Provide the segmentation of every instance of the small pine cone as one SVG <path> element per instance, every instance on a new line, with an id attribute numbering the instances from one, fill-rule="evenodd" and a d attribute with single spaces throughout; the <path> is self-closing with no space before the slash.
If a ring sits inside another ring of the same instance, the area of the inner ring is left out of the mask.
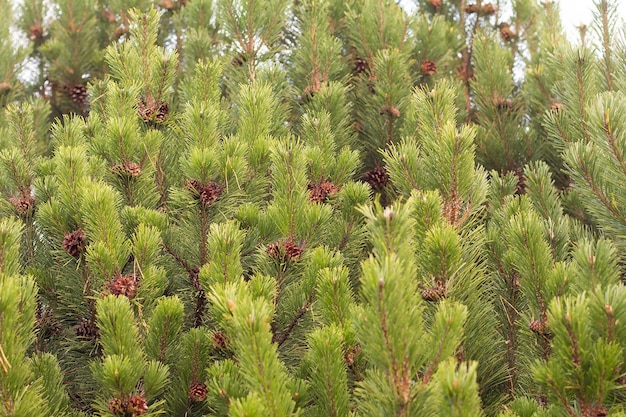
<path id="1" fill-rule="evenodd" d="M 81 84 L 77 84 L 72 86 L 68 87 L 68 92 L 70 97 L 73 102 L 80 106 L 84 105 L 87 99 L 87 88 Z"/>
<path id="2" fill-rule="evenodd" d="M 302 248 L 291 241 L 286 241 L 283 246 L 284 250 L 284 255 L 285 261 L 295 261 L 299 260 L 302 254 Z"/>
<path id="3" fill-rule="evenodd" d="M 66 252 L 77 259 L 85 249 L 86 244 L 85 235 L 82 229 L 79 228 L 74 231 L 66 234 L 63 240 L 62 245 Z"/>
<path id="4" fill-rule="evenodd" d="M 113 398 L 109 400 L 108 404 L 108 408 L 111 413 L 115 415 L 123 415 L 125 407 L 121 399 L 117 398 Z"/>
<path id="5" fill-rule="evenodd" d="M 213 348 L 216 350 L 225 350 L 227 346 L 228 342 L 228 339 L 226 335 L 223 331 L 218 331 L 214 333 L 213 334 Z"/>
<path id="6" fill-rule="evenodd" d="M 127 162 L 122 164 L 115 166 L 111 168 L 112 172 L 113 172 L 120 176 L 130 178 L 137 178 L 141 173 L 141 166 L 134 162 Z"/>
<path id="7" fill-rule="evenodd" d="M 167 117 L 169 113 L 169 105 L 167 102 L 163 101 L 164 102 L 161 102 L 157 110 L 156 111 L 155 122 L 159 123 L 163 123 Z"/>
<path id="8" fill-rule="evenodd" d="M 314 203 L 323 203 L 327 201 L 329 195 L 336 193 L 337 190 L 333 183 L 326 181 L 310 185 L 309 186 L 309 200 Z"/>
<path id="9" fill-rule="evenodd" d="M 212 204 L 217 201 L 221 194 L 222 194 L 223 188 L 222 186 L 212 181 L 211 180 L 208 184 L 203 187 L 199 197 L 200 201 L 203 205 L 208 206 Z"/>
<path id="10" fill-rule="evenodd" d="M 31 214 L 34 208 L 35 202 L 35 198 L 31 194 L 30 187 L 26 187 L 21 190 L 19 197 L 11 197 L 9 200 L 11 204 L 16 208 L 17 214 L 21 217 L 26 217 Z"/>
<path id="11" fill-rule="evenodd" d="M 122 26 L 118 26 L 113 32 L 113 36 L 112 34 L 113 39 L 117 40 L 121 38 L 122 36 L 128 32 L 128 28 L 124 25 L 120 25 Z"/>
<path id="12" fill-rule="evenodd" d="M 243 66 L 243 65 L 247 60 L 246 56 L 245 55 L 240 53 L 241 54 L 239 54 L 232 58 L 231 63 L 232 66 L 239 67 Z"/>
<path id="13" fill-rule="evenodd" d="M 515 32 L 511 29 L 509 24 L 507 23 L 502 23 L 500 26 L 500 34 L 503 39 L 503 40 L 507 41 L 507 42 L 512 40 L 516 36 Z"/>
<path id="14" fill-rule="evenodd" d="M 279 259 L 281 256 L 281 251 L 280 244 L 276 242 L 275 242 L 268 244 L 268 245 L 266 249 L 266 253 L 271 257 L 275 259 Z"/>
<path id="15" fill-rule="evenodd" d="M 202 190 L 202 187 L 198 180 L 192 179 L 188 181 L 186 185 L 186 189 L 193 193 L 197 195 L 199 195 Z"/>
<path id="16" fill-rule="evenodd" d="M 479 12 L 479 8 L 477 4 L 469 4 L 464 7 L 464 11 L 468 14 L 472 14 L 477 13 Z"/>
<path id="17" fill-rule="evenodd" d="M 301 96 L 301 100 L 305 102 L 309 100 L 314 97 L 314 95 L 318 92 L 319 88 L 319 86 L 311 85 L 306 86 L 303 91 Z"/>
<path id="18" fill-rule="evenodd" d="M 555 102 L 551 104 L 550 109 L 551 113 L 556 114 L 560 113 L 564 108 L 565 107 L 564 104 L 563 104 L 559 102 Z"/>
<path id="19" fill-rule="evenodd" d="M 145 414 L 148 410 L 146 399 L 141 395 L 136 395 L 129 398 L 126 405 L 126 412 L 131 414 L 132 417 L 134 417 Z"/>
<path id="20" fill-rule="evenodd" d="M 344 359 L 345 363 L 349 366 L 353 365 L 357 356 L 358 356 L 361 351 L 361 346 L 359 345 L 358 345 L 350 347 L 344 354 Z"/>
<path id="21" fill-rule="evenodd" d="M 77 337 L 84 339 L 93 339 L 97 337 L 99 332 L 97 327 L 93 321 L 82 318 L 81 317 L 80 322 L 76 328 L 75 332 Z"/>
<path id="22" fill-rule="evenodd" d="M 439 292 L 436 288 L 424 288 L 421 292 L 421 294 L 422 298 L 426 301 L 433 302 L 438 301 L 441 297 L 440 293 Z"/>
<path id="23" fill-rule="evenodd" d="M 175 6 L 174 2 L 171 0 L 161 0 L 158 5 L 163 8 L 167 10 L 173 10 Z"/>
<path id="24" fill-rule="evenodd" d="M 374 190 L 381 190 L 388 184 L 389 176 L 384 168 L 380 167 L 376 167 L 365 173 L 363 180 L 368 183 Z"/>
<path id="25" fill-rule="evenodd" d="M 11 91 L 12 89 L 11 85 L 7 82 L 0 82 L 0 96 Z"/>
<path id="26" fill-rule="evenodd" d="M 548 326 L 546 322 L 542 320 L 533 320 L 529 323 L 529 327 L 531 331 L 539 335 L 546 335 L 550 334 Z"/>
<path id="27" fill-rule="evenodd" d="M 207 396 L 207 392 L 208 392 L 206 384 L 201 382 L 197 382 L 193 384 L 192 383 L 189 394 L 189 398 L 194 402 L 201 402 L 205 400 Z"/>
<path id="28" fill-rule="evenodd" d="M 429 60 L 425 60 L 421 65 L 421 69 L 422 73 L 426 76 L 431 76 L 435 74 L 436 74 L 437 70 L 436 62 L 435 64 L 434 62 Z"/>
<path id="29" fill-rule="evenodd" d="M 504 99 L 502 98 L 498 98 L 495 103 L 498 110 L 510 110 L 513 108 L 513 104 L 512 100 L 508 98 Z"/>
<path id="30" fill-rule="evenodd" d="M 400 117 L 400 111 L 394 106 L 384 105 L 379 109 L 379 114 L 383 115 L 387 115 L 396 118 Z"/>
<path id="31" fill-rule="evenodd" d="M 134 298 L 137 294 L 137 290 L 138 282 L 135 274 L 128 274 L 126 275 L 121 275 L 117 277 L 111 282 L 109 286 L 112 295 L 120 296 L 123 295 L 130 299 Z"/>
<path id="32" fill-rule="evenodd" d="M 495 6 L 491 3 L 487 3 L 482 6 L 481 14 L 486 16 L 490 16 L 494 14 L 495 14 L 496 10 Z"/>
<path id="33" fill-rule="evenodd" d="M 370 70 L 369 65 L 369 64 L 366 60 L 357 57 L 354 61 L 353 71 L 353 74 L 357 75 Z"/>
<path id="34" fill-rule="evenodd" d="M 34 41 L 41 40 L 43 37 L 43 31 L 41 23 L 37 22 L 29 28 L 29 38 Z"/>
<path id="35" fill-rule="evenodd" d="M 442 2 L 442 0 L 427 0 L 428 3 L 437 11 L 441 8 Z"/>

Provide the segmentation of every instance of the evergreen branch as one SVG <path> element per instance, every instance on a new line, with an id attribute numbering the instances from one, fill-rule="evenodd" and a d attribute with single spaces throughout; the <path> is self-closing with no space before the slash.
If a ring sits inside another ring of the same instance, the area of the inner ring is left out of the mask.
<path id="1" fill-rule="evenodd" d="M 294 328 L 303 317 L 306 312 L 311 306 L 315 296 L 315 290 L 313 290 L 302 307 L 298 311 L 296 315 L 294 316 L 288 325 L 282 333 L 278 337 L 278 333 L 274 333 L 272 340 L 273 343 L 277 343 L 279 348 L 284 344 L 289 337 Z"/>
<path id="2" fill-rule="evenodd" d="M 191 268 L 191 266 L 179 255 L 163 240 L 163 245 L 167 253 L 171 255 L 178 263 L 181 266 L 185 269 L 189 276 L 193 279 L 194 276 L 198 276 L 195 268 Z"/>

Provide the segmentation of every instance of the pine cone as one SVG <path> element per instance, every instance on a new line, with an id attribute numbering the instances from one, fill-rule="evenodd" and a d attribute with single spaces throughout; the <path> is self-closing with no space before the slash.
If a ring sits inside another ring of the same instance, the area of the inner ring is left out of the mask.
<path id="1" fill-rule="evenodd" d="M 125 408 L 121 399 L 117 398 L 113 398 L 109 400 L 108 404 L 108 408 L 111 413 L 117 415 L 123 415 Z"/>
<path id="2" fill-rule="evenodd" d="M 379 109 L 379 114 L 383 115 L 387 115 L 396 118 L 400 117 L 400 111 L 394 106 L 384 105 Z"/>
<path id="3" fill-rule="evenodd" d="M 74 231 L 66 234 L 63 240 L 62 245 L 66 252 L 77 259 L 85 249 L 86 244 L 85 235 L 82 229 L 79 228 Z"/>
<path id="4" fill-rule="evenodd" d="M 421 70 L 424 75 L 429 76 L 435 75 L 437 71 L 437 67 L 434 62 L 429 60 L 425 60 L 421 65 Z"/>
<path id="5" fill-rule="evenodd" d="M 437 11 L 441 8 L 442 2 L 442 0 L 427 0 L 427 4 L 428 3 Z"/>
<path id="6" fill-rule="evenodd" d="M 167 117 L 169 113 L 169 105 L 167 102 L 163 101 L 164 102 L 161 102 L 156 112 L 155 121 L 155 122 L 159 123 L 163 123 Z"/>
<path id="7" fill-rule="evenodd" d="M 354 65 L 352 73 L 356 75 L 360 74 L 364 72 L 369 71 L 370 67 L 369 68 L 369 63 L 365 60 L 357 57 L 354 61 Z"/>
<path id="8" fill-rule="evenodd" d="M 542 320 L 533 320 L 529 323 L 529 327 L 531 331 L 537 334 L 542 335 L 548 335 L 550 332 L 548 327 L 547 322 L 546 322 Z"/>
<path id="9" fill-rule="evenodd" d="M 122 177 L 133 178 L 137 178 L 141 173 L 141 166 L 134 162 L 127 162 L 122 164 L 116 165 L 111 168 L 112 172 Z"/>
<path id="10" fill-rule="evenodd" d="M 199 197 L 200 201 L 203 205 L 208 206 L 214 203 L 221 195 L 223 190 L 222 186 L 212 181 L 211 180 L 208 184 L 203 187 Z"/>
<path id="11" fill-rule="evenodd" d="M 479 8 L 477 4 L 469 4 L 464 7 L 464 11 L 468 14 L 471 14 L 478 13 L 480 9 Z"/>
<path id="12" fill-rule="evenodd" d="M 349 348 L 344 354 L 344 359 L 345 363 L 349 366 L 353 365 L 357 356 L 358 356 L 361 351 L 361 347 L 360 345 L 356 345 Z"/>
<path id="13" fill-rule="evenodd" d="M 145 398 L 141 395 L 136 395 L 128 399 L 126 406 L 126 412 L 131 414 L 132 417 L 135 417 L 144 414 L 148 411 L 148 407 Z"/>
<path id="14" fill-rule="evenodd" d="M 550 109 L 551 113 L 556 114 L 560 113 L 563 109 L 564 109 L 565 105 L 559 102 L 555 102 L 551 104 Z"/>
<path id="15" fill-rule="evenodd" d="M 84 339 L 93 339 L 97 337 L 99 332 L 97 327 L 93 321 L 82 318 L 81 317 L 80 322 L 76 328 L 75 332 L 78 337 Z"/>
<path id="16" fill-rule="evenodd" d="M 504 22 L 500 24 L 500 34 L 503 39 L 503 40 L 508 41 L 507 42 L 512 40 L 516 35 L 516 33 L 510 28 L 510 24 Z"/>
<path id="17" fill-rule="evenodd" d="M 241 53 L 232 58 L 231 63 L 232 66 L 238 67 L 243 66 L 243 65 L 247 60 L 246 56 L 243 54 Z"/>
<path id="18" fill-rule="evenodd" d="M 302 254 L 302 248 L 291 241 L 284 242 L 284 257 L 287 262 L 291 261 L 295 261 L 299 260 Z"/>
<path id="19" fill-rule="evenodd" d="M 36 41 L 40 41 L 43 37 L 43 31 L 41 23 L 37 22 L 29 28 L 29 36 L 30 40 Z"/>
<path id="20" fill-rule="evenodd" d="M 422 297 L 425 301 L 434 302 L 446 297 L 447 295 L 447 289 L 445 283 L 438 281 L 432 286 L 422 289 L 421 294 Z"/>
<path id="21" fill-rule="evenodd" d="M 16 197 L 11 197 L 9 200 L 11 204 L 16 208 L 17 214 L 21 217 L 26 217 L 31 214 L 34 208 L 35 202 L 35 198 L 31 194 L 30 187 L 26 187 L 21 190 L 19 195 Z"/>
<path id="22" fill-rule="evenodd" d="M 511 110 L 513 107 L 513 103 L 511 99 L 507 98 L 506 99 L 502 98 L 498 98 L 497 100 L 496 98 L 496 108 L 499 110 Z"/>
<path id="23" fill-rule="evenodd" d="M 123 295 L 130 299 L 134 298 L 137 293 L 138 280 L 135 274 L 129 274 L 125 275 L 121 275 L 117 277 L 111 282 L 109 286 L 110 290 L 113 295 L 119 296 Z"/>
<path id="24" fill-rule="evenodd" d="M 201 402 L 205 400 L 207 396 L 207 385 L 201 382 L 197 382 L 193 384 L 192 383 L 190 390 L 189 397 L 192 401 L 197 402 Z"/>
<path id="25" fill-rule="evenodd" d="M 337 188 L 331 182 L 327 181 L 323 181 L 318 183 L 309 185 L 309 200 L 314 203 L 323 203 L 327 201 L 328 196 L 337 193 Z"/>
<path id="26" fill-rule="evenodd" d="M 486 16 L 490 16 L 494 14 L 495 14 L 496 10 L 495 6 L 491 3 L 487 3 L 482 6 L 481 14 Z"/>
<path id="27" fill-rule="evenodd" d="M 422 298 L 426 301 L 433 302 L 437 301 L 441 298 L 439 293 L 436 289 L 432 288 L 424 288 L 421 293 Z"/>
<path id="28" fill-rule="evenodd" d="M 228 342 L 228 339 L 226 335 L 223 331 L 218 331 L 214 333 L 213 334 L 213 348 L 216 350 L 225 350 L 227 346 Z"/>
<path id="29" fill-rule="evenodd" d="M 7 82 L 0 82 L 0 96 L 1 96 L 5 93 L 7 93 L 11 91 L 12 89 L 11 85 Z"/>
<path id="30" fill-rule="evenodd" d="M 281 251 L 280 244 L 276 242 L 274 242 L 267 245 L 266 252 L 271 258 L 277 259 L 281 258 Z"/>
<path id="31" fill-rule="evenodd" d="M 73 102 L 80 106 L 84 105 L 88 97 L 86 85 L 79 84 L 75 84 L 77 85 L 67 86 L 68 93 L 70 97 Z"/>
<path id="32" fill-rule="evenodd" d="M 381 190 L 388 184 L 389 177 L 385 169 L 381 167 L 376 167 L 365 173 L 364 178 L 363 176 L 364 181 L 368 183 L 374 190 Z"/>

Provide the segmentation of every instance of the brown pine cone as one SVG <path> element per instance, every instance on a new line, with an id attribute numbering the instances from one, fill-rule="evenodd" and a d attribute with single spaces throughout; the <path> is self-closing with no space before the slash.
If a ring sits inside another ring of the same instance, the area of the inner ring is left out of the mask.
<path id="1" fill-rule="evenodd" d="M 421 70 L 424 75 L 429 76 L 435 75 L 437 71 L 437 67 L 434 62 L 429 60 L 425 60 L 421 65 Z"/>
<path id="2" fill-rule="evenodd" d="M 400 111 L 394 106 L 384 105 L 379 109 L 379 114 L 383 115 L 387 115 L 396 118 L 400 117 Z"/>
<path id="3" fill-rule="evenodd" d="M 190 390 L 189 397 L 192 401 L 197 402 L 201 402 L 205 400 L 207 396 L 207 385 L 201 382 L 197 382 L 193 384 L 192 383 Z"/>
<path id="4" fill-rule="evenodd" d="M 144 414 L 148 411 L 148 408 L 146 400 L 142 395 L 136 395 L 129 398 L 126 405 L 126 412 L 131 414 L 132 417 L 135 417 Z"/>
<path id="5" fill-rule="evenodd" d="M 30 40 L 36 41 L 40 41 L 43 37 L 43 29 L 41 23 L 37 22 L 29 28 L 29 36 Z"/>
<path id="6" fill-rule="evenodd" d="M 490 16 L 494 14 L 495 14 L 496 10 L 495 6 L 491 3 L 487 3 L 482 6 L 481 14 L 486 16 Z"/>
<path id="7" fill-rule="evenodd" d="M 66 234 L 63 240 L 62 245 L 66 252 L 77 259 L 85 249 L 86 244 L 85 235 L 82 229 L 79 228 L 74 231 Z"/>
<path id="8" fill-rule="evenodd" d="M 215 182 L 211 181 L 201 189 L 199 198 L 201 203 L 206 206 L 213 204 L 221 195 L 223 191 L 223 187 Z"/>
<path id="9" fill-rule="evenodd" d="M 134 298 L 137 293 L 138 280 L 135 274 L 128 274 L 126 275 L 120 275 L 111 282 L 109 286 L 112 295 L 120 296 L 123 295 L 130 299 Z"/>
<path id="10" fill-rule="evenodd" d="M 281 258 L 281 248 L 279 243 L 278 242 L 274 242 L 267 245 L 266 249 L 266 253 L 271 257 L 275 259 L 277 259 Z"/>
<path id="11" fill-rule="evenodd" d="M 374 190 L 381 190 L 388 184 L 389 177 L 385 169 L 379 166 L 380 167 L 376 167 L 365 173 L 363 180 L 369 184 Z"/>
<path id="12" fill-rule="evenodd" d="M 163 101 L 164 102 L 161 102 L 156 112 L 155 121 L 155 122 L 160 123 L 164 122 L 167 117 L 169 113 L 169 105 L 167 102 Z"/>
<path id="13" fill-rule="evenodd" d="M 117 415 L 123 415 L 125 408 L 121 399 L 117 398 L 113 398 L 109 400 L 108 404 L 108 408 L 111 413 Z"/>
<path id="14" fill-rule="evenodd" d="M 540 335 L 548 335 L 550 332 L 548 327 L 547 322 L 546 322 L 542 320 L 532 320 L 529 324 L 529 329 L 533 332 Z"/>
<path id="15" fill-rule="evenodd" d="M 334 184 L 328 181 L 324 181 L 308 185 L 309 191 L 309 200 L 314 203 L 322 203 L 326 202 L 329 196 L 336 193 L 337 189 Z"/>
<path id="16" fill-rule="evenodd" d="M 77 85 L 68 86 L 67 90 L 70 97 L 73 102 L 80 106 L 84 105 L 87 99 L 88 95 L 86 86 L 82 84 L 75 84 Z"/>
<path id="17" fill-rule="evenodd" d="M 550 109 L 551 113 L 556 114 L 560 113 L 565 107 L 565 105 L 559 102 L 555 102 L 551 104 Z"/>
<path id="18" fill-rule="evenodd" d="M 284 251 L 284 255 L 285 261 L 295 261 L 299 260 L 302 254 L 302 248 L 294 243 L 293 241 L 288 241 L 283 244 Z"/>
<path id="19" fill-rule="evenodd" d="M 16 208 L 17 214 L 21 217 L 26 217 L 31 214 L 34 208 L 35 202 L 35 198 L 31 194 L 30 187 L 24 187 L 20 192 L 20 194 L 16 197 L 11 197 L 9 200 L 11 204 Z"/>
<path id="20" fill-rule="evenodd" d="M 12 86 L 7 82 L 0 82 L 0 96 L 11 91 L 12 90 Z"/>
<path id="21" fill-rule="evenodd" d="M 226 349 L 228 343 L 228 339 L 226 335 L 223 331 L 218 331 L 214 333 L 213 334 L 213 348 L 216 350 L 222 350 Z"/>
<path id="22" fill-rule="evenodd" d="M 427 0 L 428 3 L 437 11 L 441 8 L 442 2 L 442 0 Z"/>
<path id="23" fill-rule="evenodd" d="M 500 34 L 503 39 L 503 40 L 508 41 L 507 42 L 512 40 L 516 35 L 516 33 L 510 28 L 510 24 L 509 24 L 505 22 L 500 24 Z"/>
<path id="24" fill-rule="evenodd" d="M 353 71 L 352 69 L 353 74 L 357 75 L 370 70 L 369 64 L 366 60 L 357 57 L 354 61 Z"/>
<path id="25" fill-rule="evenodd" d="M 128 162 L 116 165 L 111 168 L 111 171 L 121 177 L 133 178 L 137 178 L 141 173 L 141 166 L 134 162 Z"/>
<path id="26" fill-rule="evenodd" d="M 447 291 L 446 284 L 442 282 L 437 281 L 434 285 L 430 287 L 426 287 L 422 288 L 421 295 L 425 301 L 434 302 L 446 297 L 447 295 Z"/>
<path id="27" fill-rule="evenodd" d="M 81 318 L 79 323 L 75 331 L 76 335 L 80 338 L 85 339 L 93 339 L 97 337 L 99 332 L 97 327 L 93 321 L 88 320 Z"/>
<path id="28" fill-rule="evenodd" d="M 468 14 L 472 14 L 477 13 L 479 12 L 479 8 L 477 4 L 469 4 L 464 7 L 464 11 Z"/>

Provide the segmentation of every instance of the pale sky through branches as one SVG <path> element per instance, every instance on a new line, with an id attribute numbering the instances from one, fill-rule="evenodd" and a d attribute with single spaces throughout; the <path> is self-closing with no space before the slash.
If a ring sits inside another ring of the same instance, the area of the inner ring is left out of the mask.
<path id="1" fill-rule="evenodd" d="M 561 15 L 564 29 L 567 34 L 570 41 L 578 41 L 579 39 L 577 26 L 581 24 L 589 25 L 593 18 L 593 14 L 595 9 L 594 0 L 559 0 Z M 618 15 L 623 20 L 626 16 L 626 1 L 618 1 Z M 624 24 L 622 20 L 622 26 Z"/>

